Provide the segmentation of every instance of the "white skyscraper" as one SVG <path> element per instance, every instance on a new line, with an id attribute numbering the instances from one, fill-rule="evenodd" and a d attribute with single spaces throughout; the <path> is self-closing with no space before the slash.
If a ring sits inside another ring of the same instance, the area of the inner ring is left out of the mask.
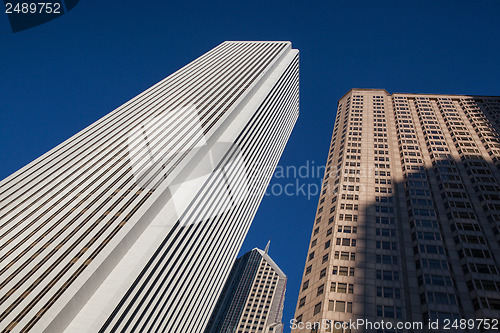
<path id="1" fill-rule="evenodd" d="M 115 332 L 202 332 L 205 327 L 298 116 L 299 98 L 298 50 L 292 50 L 290 42 L 225 42 L 126 103 L 12 175 L 0 182 L 0 329 L 6 332 Z"/>
<path id="2" fill-rule="evenodd" d="M 204 333 L 283 333 L 283 328 L 282 318 L 285 296 L 287 277 L 268 254 L 269 242 L 264 251 L 256 248 L 246 253 L 235 262 L 225 286 Z"/>

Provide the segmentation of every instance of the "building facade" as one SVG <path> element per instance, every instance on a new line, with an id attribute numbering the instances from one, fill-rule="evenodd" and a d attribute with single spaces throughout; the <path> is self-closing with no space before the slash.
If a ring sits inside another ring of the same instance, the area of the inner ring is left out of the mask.
<path id="1" fill-rule="evenodd" d="M 256 248 L 246 253 L 235 262 L 222 293 L 213 312 L 205 333 L 283 333 L 282 317 L 286 288 L 287 277 L 270 257 L 268 253 L 269 245 L 265 251 Z"/>
<path id="2" fill-rule="evenodd" d="M 0 182 L 0 286 L 0 329 L 5 332 L 144 332 L 203 332 L 258 206 L 298 116 L 298 51 L 292 49 L 290 42 L 225 42 L 210 51 L 110 113 L 12 175 Z"/>
<path id="3" fill-rule="evenodd" d="M 353 89 L 339 100 L 334 130 L 297 304 L 293 332 L 451 332 L 497 331 L 500 310 L 500 98 L 452 95 L 390 94 L 385 90 L 367 89 Z M 363 325 L 349 326 L 344 323 L 364 319 Z M 391 323 L 382 327 L 382 321 Z"/>

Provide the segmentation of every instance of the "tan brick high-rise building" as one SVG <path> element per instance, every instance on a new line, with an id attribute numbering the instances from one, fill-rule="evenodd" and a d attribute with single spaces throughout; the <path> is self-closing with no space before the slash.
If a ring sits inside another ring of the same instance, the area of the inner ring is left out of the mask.
<path id="1" fill-rule="evenodd" d="M 500 98 L 456 95 L 391 94 L 384 90 L 372 89 L 352 89 L 340 99 L 321 193 L 308 251 L 297 305 L 293 332 L 404 332 L 397 325 L 407 324 L 408 332 L 442 331 L 449 323 L 447 332 L 476 332 L 499 327 L 500 307 Z M 340 326 L 358 319 L 369 321 L 374 325 Z M 439 328 L 427 326 L 439 319 Z M 381 321 L 389 324 L 381 327 Z"/>

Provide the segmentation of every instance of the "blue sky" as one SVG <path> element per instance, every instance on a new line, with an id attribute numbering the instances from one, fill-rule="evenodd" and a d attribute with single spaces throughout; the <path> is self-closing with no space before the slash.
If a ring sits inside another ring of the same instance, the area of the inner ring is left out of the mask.
<path id="1" fill-rule="evenodd" d="M 498 1 L 277 1 L 143 1 L 118 0 L 100 1 L 82 0 L 72 11 L 46 24 L 15 34 L 11 33 L 6 14 L 0 14 L 1 79 L 0 136 L 0 179 L 4 178 L 120 105 L 189 62 L 225 40 L 290 40 L 301 53 L 301 114 L 280 162 L 281 166 L 323 165 L 326 160 L 335 114 L 337 100 L 351 88 L 382 88 L 395 92 L 500 95 L 500 26 Z M 293 315 L 317 202 L 317 195 L 309 199 L 303 195 L 287 196 L 265 196 L 240 253 L 256 247 L 264 248 L 267 241 L 271 237 L 270 254 L 289 277 L 284 317 L 286 323 Z M 320 184 L 320 177 L 310 177 L 300 181 L 306 184 Z"/>

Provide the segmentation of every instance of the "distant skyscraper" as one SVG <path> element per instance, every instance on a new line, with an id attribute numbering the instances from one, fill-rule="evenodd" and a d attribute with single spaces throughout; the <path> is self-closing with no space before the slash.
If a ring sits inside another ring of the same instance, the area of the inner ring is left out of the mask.
<path id="1" fill-rule="evenodd" d="M 60 332 L 64 330 L 75 332 L 203 332 L 278 161 L 298 116 L 299 95 L 298 76 L 298 50 L 292 50 L 290 42 L 225 42 L 118 108 L 17 172 L 0 182 L 0 328 L 4 331 Z"/>
<path id="2" fill-rule="evenodd" d="M 296 332 L 352 332 L 395 332 L 395 322 L 423 323 L 422 329 L 414 326 L 412 332 L 466 332 L 478 332 L 479 319 L 500 319 L 500 98 L 456 95 L 390 94 L 383 90 L 353 89 L 340 99 L 322 188 L 308 252 L 296 310 Z M 393 329 L 364 326 L 341 328 L 341 324 L 362 319 L 375 323 L 387 322 L 394 323 Z M 429 329 L 428 322 L 440 319 L 439 329 Z M 466 328 L 454 319 L 472 319 Z M 332 328 L 316 324 L 323 321 L 335 324 Z M 451 320 L 448 331 L 444 329 L 445 319 Z"/>
<path id="3" fill-rule="evenodd" d="M 279 333 L 283 332 L 282 316 L 285 296 L 287 277 L 268 255 L 269 243 L 265 251 L 256 248 L 237 259 L 235 263 L 207 327 L 205 333 Z"/>

